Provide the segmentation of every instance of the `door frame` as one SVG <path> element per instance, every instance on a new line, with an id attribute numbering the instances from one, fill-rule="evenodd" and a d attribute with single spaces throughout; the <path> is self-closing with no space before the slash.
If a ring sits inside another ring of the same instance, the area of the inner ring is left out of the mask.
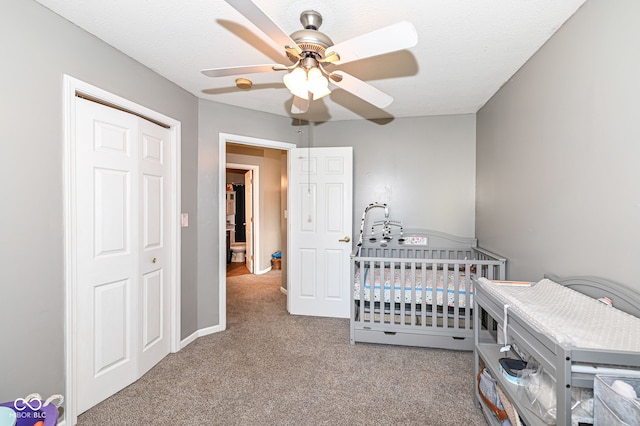
<path id="1" fill-rule="evenodd" d="M 260 177 L 259 178 L 260 172 L 259 166 L 236 163 L 226 163 L 226 168 L 236 169 L 245 171 L 245 173 L 250 170 L 253 172 L 252 199 L 252 203 L 253 211 L 252 215 L 253 219 L 252 238 L 251 237 L 252 251 L 254 257 L 252 274 L 255 274 L 258 269 L 256 265 L 260 265 L 255 259 L 259 258 L 260 253 L 259 244 L 259 235 L 256 235 L 255 229 L 259 228 L 260 220 L 259 207 L 257 210 L 255 205 L 259 205 L 260 198 L 259 196 L 259 192 L 255 189 L 259 187 Z"/>
<path id="2" fill-rule="evenodd" d="M 226 204 L 222 201 L 223 197 L 226 192 L 226 144 L 229 143 L 275 149 L 289 151 L 297 146 L 292 143 L 282 142 L 271 140 L 219 132 L 218 159 L 218 167 L 219 173 L 218 177 L 219 209 L 219 260 L 218 264 L 219 274 L 218 284 L 219 293 L 218 297 L 219 303 L 219 324 L 220 330 L 225 330 L 227 321 L 226 298 L 226 265 L 226 238 L 222 238 L 226 233 Z M 289 201 L 287 198 L 287 211 L 289 211 Z"/>
<path id="3" fill-rule="evenodd" d="M 180 351 L 180 280 L 181 250 L 180 246 L 181 174 L 181 122 L 65 74 L 63 80 L 63 173 L 64 177 L 63 196 L 64 238 L 65 314 L 65 424 L 77 424 L 77 406 L 76 402 L 77 392 L 77 314 L 75 301 L 77 284 L 76 278 L 77 257 L 75 243 L 76 231 L 73 225 L 76 205 L 75 180 L 75 128 L 76 124 L 75 103 L 76 93 L 80 93 L 133 113 L 169 125 L 171 133 L 171 176 L 172 182 L 170 206 L 170 214 L 171 230 L 169 238 L 171 246 L 171 273 L 169 279 L 170 317 L 170 352 Z"/>

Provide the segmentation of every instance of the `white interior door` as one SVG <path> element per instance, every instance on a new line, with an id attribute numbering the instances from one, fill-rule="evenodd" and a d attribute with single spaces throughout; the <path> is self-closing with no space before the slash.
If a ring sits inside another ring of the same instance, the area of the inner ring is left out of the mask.
<path id="1" fill-rule="evenodd" d="M 250 273 L 254 273 L 254 255 L 253 232 L 254 226 L 253 203 L 253 170 L 247 170 L 244 175 L 245 183 L 245 217 L 246 249 L 246 265 Z"/>
<path id="2" fill-rule="evenodd" d="M 138 284 L 140 329 L 139 342 L 138 377 L 143 375 L 170 352 L 170 290 L 169 286 L 171 273 L 170 212 L 171 187 L 170 182 L 171 173 L 170 166 L 170 130 L 139 118 L 140 168 L 140 198 L 139 221 L 141 228 L 138 236 L 140 243 Z"/>
<path id="3" fill-rule="evenodd" d="M 133 115 L 76 97 L 75 180 L 77 201 L 75 215 L 77 262 L 77 318 L 76 355 L 78 372 L 77 395 L 78 413 L 83 412 L 133 382 L 170 351 L 168 282 L 170 274 L 168 213 L 170 196 L 169 149 L 170 132 Z"/>
<path id="4" fill-rule="evenodd" d="M 290 314 L 337 317 L 349 317 L 350 260 L 352 228 L 352 147 L 347 147 L 334 148 L 299 148 L 290 150 L 289 183 L 290 197 L 288 282 L 289 282 L 288 305 Z"/>
<path id="5" fill-rule="evenodd" d="M 137 165 L 136 157 L 137 117 L 78 98 L 76 104 L 77 257 L 77 294 L 78 332 L 77 341 L 78 363 L 78 409 L 81 413 L 136 380 L 137 370 L 133 340 L 137 322 L 132 306 L 137 305 L 138 296 L 133 283 L 137 280 L 137 263 L 138 241 L 135 237 L 137 230 L 137 204 L 133 202 L 138 197 L 136 169 Z"/>

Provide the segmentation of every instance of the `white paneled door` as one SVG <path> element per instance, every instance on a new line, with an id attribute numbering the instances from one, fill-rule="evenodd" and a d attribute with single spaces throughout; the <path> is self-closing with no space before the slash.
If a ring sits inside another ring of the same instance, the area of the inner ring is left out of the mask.
<path id="1" fill-rule="evenodd" d="M 350 260 L 352 228 L 352 147 L 341 147 L 339 148 L 299 148 L 290 150 L 289 188 L 290 196 L 289 235 L 290 246 L 289 253 L 289 312 L 295 314 L 334 317 L 349 317 Z"/>
<path id="2" fill-rule="evenodd" d="M 170 130 L 128 113 L 76 97 L 75 175 L 76 201 L 75 219 L 77 262 L 76 292 L 77 326 L 77 393 L 78 413 L 83 412 L 136 380 L 170 352 L 170 323 L 169 286 L 171 261 L 170 232 Z"/>

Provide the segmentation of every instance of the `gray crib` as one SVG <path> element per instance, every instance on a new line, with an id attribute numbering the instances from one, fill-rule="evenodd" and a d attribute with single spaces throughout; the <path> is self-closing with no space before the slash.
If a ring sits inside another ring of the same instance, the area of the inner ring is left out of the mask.
<path id="1" fill-rule="evenodd" d="M 476 238 L 465 238 L 431 230 L 406 230 L 402 236 L 382 241 L 362 241 L 351 253 L 351 306 L 350 343 L 362 342 L 466 350 L 473 350 L 473 288 L 472 277 L 486 277 L 490 279 L 504 280 L 506 275 L 506 259 L 478 247 Z"/>

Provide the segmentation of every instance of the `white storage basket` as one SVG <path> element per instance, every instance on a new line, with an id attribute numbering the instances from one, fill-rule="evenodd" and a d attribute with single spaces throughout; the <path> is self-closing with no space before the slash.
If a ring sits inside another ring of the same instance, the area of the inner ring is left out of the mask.
<path id="1" fill-rule="evenodd" d="M 600 425 L 604 426 L 617 425 L 623 425 L 640 426 L 640 399 L 623 396 L 612 387 L 617 380 L 621 381 L 631 386 L 634 390 L 636 395 L 640 396 L 640 378 L 630 378 L 611 376 L 596 375 L 594 381 L 594 426 Z"/>

